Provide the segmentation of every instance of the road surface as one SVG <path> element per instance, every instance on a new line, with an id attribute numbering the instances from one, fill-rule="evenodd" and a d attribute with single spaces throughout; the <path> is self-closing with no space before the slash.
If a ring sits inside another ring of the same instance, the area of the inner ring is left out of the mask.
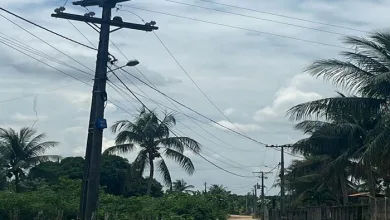
<path id="1" fill-rule="evenodd" d="M 252 219 L 252 216 L 243 216 L 235 215 L 231 215 L 229 218 L 229 220 L 247 220 Z"/>

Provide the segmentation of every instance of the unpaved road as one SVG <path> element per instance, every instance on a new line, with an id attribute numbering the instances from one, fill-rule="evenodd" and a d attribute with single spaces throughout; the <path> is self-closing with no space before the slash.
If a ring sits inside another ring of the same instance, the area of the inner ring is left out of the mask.
<path id="1" fill-rule="evenodd" d="M 252 219 L 252 216 L 245 216 L 231 215 L 229 218 L 229 220 L 247 220 Z"/>

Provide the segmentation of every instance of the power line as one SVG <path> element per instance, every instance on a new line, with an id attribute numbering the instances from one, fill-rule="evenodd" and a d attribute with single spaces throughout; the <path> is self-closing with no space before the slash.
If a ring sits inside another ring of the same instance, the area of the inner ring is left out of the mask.
<path id="1" fill-rule="evenodd" d="M 253 178 L 253 176 L 245 176 L 234 173 L 223 168 L 217 165 L 206 158 L 198 152 L 194 151 L 193 152 L 201 157 L 208 162 L 216 167 L 217 167 L 222 170 L 233 175 L 246 178 Z M 112 71 L 113 75 L 121 82 L 132 95 L 135 96 L 136 100 L 141 103 L 141 105 L 145 108 L 150 112 L 152 112 L 137 96 L 133 93 L 114 71 Z M 174 134 L 177 138 L 179 136 L 171 129 L 169 129 L 173 135 Z M 160 119 L 157 120 L 161 121 Z"/>
<path id="2" fill-rule="evenodd" d="M 171 100 L 164 96 L 172 105 L 184 115 L 191 120 L 201 129 L 211 136 L 223 143 L 233 148 L 234 149 L 242 151 L 249 151 L 247 150 L 241 149 L 234 146 L 224 141 L 211 133 L 202 127 L 198 124 L 197 124 L 196 119 L 194 119 L 186 114 L 177 106 Z M 183 70 L 186 74 L 187 73 L 180 64 L 167 47 L 164 43 L 154 31 L 152 32 L 155 36 L 168 52 L 171 56 Z M 145 74 L 142 73 L 139 69 L 135 67 L 135 68 L 148 82 L 152 86 L 157 89 L 157 87 L 147 78 Z M 111 42 L 116 49 L 123 55 L 123 57 L 129 60 L 127 56 L 121 51 L 119 47 L 117 47 L 115 43 L 111 41 Z M 128 11 L 130 13 L 134 15 L 139 18 L 142 22 L 146 23 L 144 19 L 140 16 L 135 13 Z M 205 138 L 197 133 L 192 129 L 183 124 L 186 127 L 191 130 L 195 133 L 204 138 Z M 210 140 L 208 141 L 210 141 L 218 145 L 220 145 L 219 144 Z M 153 100 L 151 98 L 151 100 L 157 104 L 158 103 Z M 137 87 L 140 91 L 142 91 L 141 89 Z M 230 122 L 234 125 L 235 127 L 234 123 Z M 225 147 L 227 146 L 222 146 Z"/>
<path id="3" fill-rule="evenodd" d="M 0 16 L 7 20 L 16 26 L 33 36 L 41 41 L 52 48 L 64 55 L 71 59 L 77 63 L 84 67 L 92 72 L 94 72 L 94 71 L 79 61 L 73 58 L 57 48 L 53 46 L 41 38 L 31 32 L 14 22 L 3 15 L 0 14 Z M 86 73 L 88 74 L 92 76 L 94 75 L 92 74 Z"/>
<path id="4" fill-rule="evenodd" d="M 261 31 L 247 28 L 230 25 L 226 24 L 209 21 L 193 18 L 178 15 L 162 12 L 156 11 L 148 9 L 140 8 L 132 6 L 123 5 L 119 5 L 121 6 L 149 12 L 165 15 L 179 18 L 184 19 L 196 21 L 225 27 L 236 29 L 253 32 L 272 36 L 294 40 L 304 42 L 315 44 L 332 47 L 337 48 L 347 49 L 350 50 L 351 48 L 341 46 L 337 45 L 319 42 L 300 38 L 288 36 L 277 34 Z M 127 11 L 129 10 L 118 9 L 121 11 Z"/>
<path id="5" fill-rule="evenodd" d="M 1 43 L 23 54 L 45 65 L 65 75 L 91 87 L 92 87 L 92 85 L 88 83 L 61 70 L 34 57 L 12 46 L 4 42 L 0 41 L 0 43 Z M 131 116 L 131 113 L 114 102 L 110 101 L 108 101 L 117 107 L 125 112 L 130 114 Z M 5 102 L 12 101 L 14 100 L 24 98 L 29 96 L 22 96 L 24 97 L 14 98 L 16 99 L 7 100 L 0 102 L 0 104 Z M 108 96 L 110 100 L 111 99 L 119 103 L 121 103 L 115 99 L 115 98 Z M 30 96 L 34 96 L 35 94 L 34 95 L 30 95 Z M 59 89 L 61 88 L 57 88 L 55 89 Z"/>
<path id="6" fill-rule="evenodd" d="M 321 22 L 314 21 L 306 19 L 299 18 L 290 16 L 283 15 L 275 13 L 268 12 L 259 10 L 242 7 L 228 4 L 218 2 L 209 0 L 199 0 L 197 1 L 201 1 L 214 4 L 226 6 L 234 8 L 236 8 L 249 11 L 261 13 L 269 15 L 271 15 L 286 18 L 302 21 L 318 24 L 334 27 L 338 28 L 343 29 L 351 30 L 366 33 L 370 33 L 370 32 L 362 30 L 351 28 L 343 26 L 337 25 Z"/>
<path id="7" fill-rule="evenodd" d="M 169 49 L 156 33 L 153 30 L 153 33 L 173 59 L 180 68 L 187 76 L 196 87 L 203 95 L 214 107 L 221 115 L 233 125 L 236 129 L 242 133 L 245 133 L 235 125 L 217 106 L 209 97 L 199 86 L 193 79 L 180 63 Z"/>
<path id="8" fill-rule="evenodd" d="M 138 98 L 133 91 L 130 90 L 126 85 L 119 77 L 115 72 L 110 69 L 113 73 L 114 76 L 125 86 L 127 90 L 131 92 L 134 97 L 135 95 L 136 100 L 140 102 L 145 108 L 147 106 L 141 101 Z M 204 146 L 205 148 L 218 155 L 232 162 L 237 164 L 238 165 L 242 166 L 242 165 L 222 155 L 221 155 L 215 151 L 205 146 Z M 124 75 L 128 80 L 142 92 L 153 101 L 155 101 L 151 99 L 151 98 L 138 87 L 129 79 Z M 213 159 L 214 159 L 229 166 L 232 165 L 213 157 Z M 189 129 L 196 133 L 195 131 L 194 131 L 183 123 L 180 123 Z M 252 172 L 249 170 L 241 168 L 241 169 Z M 200 137 L 204 138 L 202 135 L 198 134 Z M 185 136 L 189 136 L 187 135 L 182 135 Z M 157 102 L 156 104 L 158 105 Z M 149 108 L 148 110 L 150 111 Z"/>
<path id="9" fill-rule="evenodd" d="M 22 42 L 12 38 L 0 32 L 0 34 L 5 36 L 7 37 L 4 37 L 0 36 L 0 39 L 7 41 L 10 44 L 16 47 L 20 48 L 33 54 L 43 58 L 57 63 L 73 69 L 79 71 L 88 75 L 92 75 L 91 74 L 85 71 L 73 66 L 68 64 L 49 55 L 34 48 L 27 45 Z"/>
<path id="10" fill-rule="evenodd" d="M 0 41 L 0 43 L 1 43 L 21 53 L 41 63 L 62 73 L 62 74 L 67 75 L 67 76 L 77 80 L 80 81 L 79 79 L 59 69 L 36 58 L 16 48 L 2 41 Z M 89 85 L 89 84 L 83 81 L 80 82 L 83 82 L 85 84 Z"/>
<path id="11" fill-rule="evenodd" d="M 220 126 L 238 135 L 254 142 L 265 146 L 266 144 L 262 142 L 250 137 L 246 135 L 236 131 L 228 127 L 223 125 L 216 121 L 198 112 L 189 107 L 174 99 L 157 89 L 153 87 L 147 83 L 142 80 L 138 77 L 125 70 L 122 70 L 129 74 L 148 87 L 154 90 L 164 96 L 168 98 L 174 102 L 187 109 L 204 118 L 210 121 L 215 124 Z"/>
<path id="12" fill-rule="evenodd" d="M 249 18 L 266 21 L 280 24 L 292 26 L 301 28 L 306 29 L 313 30 L 321 32 L 323 32 L 331 34 L 345 36 L 345 34 L 340 33 L 321 29 L 308 27 L 300 25 L 293 24 L 284 22 L 277 21 L 269 19 L 262 18 L 238 13 L 226 11 L 218 9 L 206 7 L 198 5 L 190 4 L 187 3 L 170 0 L 164 0 L 173 3 L 180 4 L 188 6 L 200 8 L 210 10 L 239 16 Z"/>
<path id="13" fill-rule="evenodd" d="M 48 32 L 58 36 L 72 42 L 82 46 L 96 51 L 97 49 L 84 44 L 76 41 L 72 39 L 60 34 L 42 26 L 35 23 L 27 19 L 13 13 L 1 7 L 0 6 L 0 10 L 1 10 L 20 19 L 31 24 Z"/>

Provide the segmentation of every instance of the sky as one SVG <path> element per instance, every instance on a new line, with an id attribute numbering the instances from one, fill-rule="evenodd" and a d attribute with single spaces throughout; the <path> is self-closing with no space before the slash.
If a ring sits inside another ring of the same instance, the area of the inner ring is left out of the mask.
<path id="1" fill-rule="evenodd" d="M 126 22 L 142 23 L 140 17 L 147 21 L 156 21 L 159 30 L 155 32 L 158 38 L 153 33 L 126 29 L 119 30 L 111 34 L 111 40 L 120 50 L 111 44 L 109 50 L 118 60 L 118 66 L 124 65 L 130 59 L 138 59 L 140 73 L 134 67 L 126 67 L 127 71 L 145 80 L 140 72 L 162 92 L 220 124 L 269 145 L 291 144 L 305 136 L 292 128 L 295 122 L 286 118 L 286 111 L 296 104 L 334 95 L 336 90 L 330 83 L 311 77 L 303 70 L 314 61 L 320 59 L 340 58 L 339 52 L 350 49 L 342 44 L 343 37 L 351 35 L 364 37 L 368 36 L 370 31 L 387 29 L 389 1 L 354 1 L 350 0 L 332 1 L 319 0 L 263 1 L 214 0 L 214 2 L 233 5 L 254 10 L 247 10 L 196 0 L 142 0 L 123 2 L 119 10 L 113 10 L 113 16 L 120 16 Z M 0 11 L 1 14 L 21 26 L 25 31 L 0 16 L 0 46 L 0 127 L 19 129 L 32 126 L 40 132 L 47 134 L 47 140 L 59 141 L 60 145 L 45 153 L 64 156 L 84 156 L 91 95 L 92 76 L 96 60 L 96 51 L 75 44 L 38 28 Z M 252 191 L 253 187 L 260 179 L 251 172 L 272 171 L 265 181 L 267 195 L 279 194 L 279 189 L 272 186 L 279 170 L 280 152 L 238 135 L 180 106 L 173 106 L 167 99 L 130 76 L 118 71 L 117 75 L 125 82 L 130 89 L 146 97 L 141 99 L 149 108 L 154 109 L 162 116 L 166 108 L 161 109 L 155 101 L 178 111 L 176 115 L 179 122 L 174 129 L 178 134 L 188 136 L 202 144 L 202 155 L 218 166 L 242 177 L 225 172 L 196 155 L 186 151 L 186 155 L 192 158 L 196 171 L 191 177 L 172 161 L 167 162 L 173 179 L 182 179 L 202 190 L 204 185 L 221 184 L 234 193 L 245 194 Z M 64 5 L 65 0 L 2 0 L 0 6 L 54 31 L 90 46 L 97 47 L 98 33 L 84 23 L 53 18 L 49 15 L 58 7 Z M 133 120 L 141 105 L 122 87 L 122 91 L 114 90 L 110 85 L 121 86 L 120 82 L 111 76 L 107 90 L 109 101 L 105 110 L 105 117 L 109 125 L 120 119 Z M 107 128 L 104 132 L 103 149 L 114 145 L 115 136 Z M 70 0 L 65 6 L 67 13 L 85 14 L 87 9 L 72 5 Z M 23 54 L 2 43 L 19 41 L 18 48 Z M 20 43 L 25 44 L 46 55 L 42 58 Z M 137 150 L 124 156 L 132 162 L 137 155 Z M 286 166 L 298 157 L 286 155 Z M 180 2 L 210 8 L 214 10 L 179 4 Z M 88 7 L 99 16 L 101 12 L 98 7 Z M 317 23 L 282 17 L 286 16 L 313 21 Z M 192 18 L 186 19 L 166 15 L 170 14 Z M 171 57 L 166 48 L 172 53 L 178 63 Z M 212 103 L 204 96 L 197 86 L 205 93 Z M 201 22 L 193 19 L 204 20 L 215 24 Z M 266 13 L 252 11 L 258 10 Z"/>

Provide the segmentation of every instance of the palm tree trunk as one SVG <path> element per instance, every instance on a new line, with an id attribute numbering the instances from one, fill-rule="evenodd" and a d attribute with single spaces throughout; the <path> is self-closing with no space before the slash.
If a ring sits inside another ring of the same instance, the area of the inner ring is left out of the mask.
<path id="1" fill-rule="evenodd" d="M 367 170 L 368 173 L 367 174 L 369 191 L 371 196 L 374 197 L 376 196 L 376 191 L 375 182 L 374 178 L 373 173 L 370 167 Z"/>
<path id="2" fill-rule="evenodd" d="M 339 179 L 342 192 L 343 200 L 343 204 L 344 206 L 348 204 L 348 195 L 347 186 L 345 178 L 345 172 L 341 172 L 339 175 Z"/>
<path id="3" fill-rule="evenodd" d="M 148 181 L 147 190 L 147 191 L 146 195 L 149 196 L 150 196 L 151 192 L 151 188 L 154 174 L 154 166 L 153 159 L 150 157 L 149 159 L 150 173 Z"/>
<path id="4" fill-rule="evenodd" d="M 19 184 L 20 180 L 19 182 L 19 177 L 18 173 L 14 173 L 15 179 L 15 192 L 18 193 L 20 192 Z"/>

